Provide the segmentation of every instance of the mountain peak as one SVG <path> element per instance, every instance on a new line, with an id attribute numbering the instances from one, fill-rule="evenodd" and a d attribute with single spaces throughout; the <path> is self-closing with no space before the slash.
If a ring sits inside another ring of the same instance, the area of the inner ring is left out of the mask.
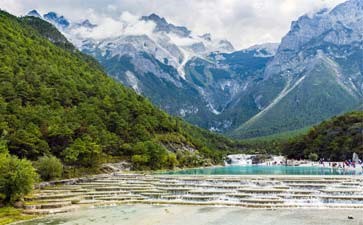
<path id="1" fill-rule="evenodd" d="M 141 20 L 149 21 L 153 21 L 158 24 L 163 25 L 168 25 L 168 23 L 165 18 L 161 17 L 158 15 L 154 13 L 153 13 L 148 16 L 142 16 Z"/>
<path id="2" fill-rule="evenodd" d="M 55 12 L 51 12 L 53 11 L 49 12 L 43 15 L 45 18 L 50 18 L 54 19 L 58 18 L 58 14 Z"/>
<path id="3" fill-rule="evenodd" d="M 64 16 L 60 16 L 55 12 L 48 12 L 48 13 L 43 15 L 44 18 L 50 22 L 62 28 L 66 28 L 69 27 L 70 23 Z"/>
<path id="4" fill-rule="evenodd" d="M 233 45 L 232 44 L 232 43 L 227 40 L 219 40 L 218 44 L 219 46 L 220 51 L 225 52 L 233 52 L 235 50 Z"/>
<path id="5" fill-rule="evenodd" d="M 30 11 L 27 13 L 27 16 L 31 16 L 41 18 L 41 16 L 38 12 L 38 11 L 34 9 Z"/>
<path id="6" fill-rule="evenodd" d="M 93 28 L 97 26 L 98 25 L 93 24 L 87 19 L 83 21 L 79 24 L 82 26 L 88 28 Z"/>
<path id="7" fill-rule="evenodd" d="M 200 37 L 204 39 L 204 40 L 211 41 L 212 39 L 212 37 L 210 33 L 206 33 L 200 36 Z"/>
<path id="8" fill-rule="evenodd" d="M 153 30 L 156 32 L 160 32 L 173 33 L 183 37 L 188 37 L 191 33 L 191 31 L 185 27 L 183 26 L 177 26 L 173 24 L 167 22 L 167 21 L 164 17 L 160 17 L 160 16 L 154 13 L 153 13 L 148 16 L 143 16 L 142 15 L 141 20 L 146 21 L 151 21 L 155 23 L 156 25 L 155 29 Z"/>

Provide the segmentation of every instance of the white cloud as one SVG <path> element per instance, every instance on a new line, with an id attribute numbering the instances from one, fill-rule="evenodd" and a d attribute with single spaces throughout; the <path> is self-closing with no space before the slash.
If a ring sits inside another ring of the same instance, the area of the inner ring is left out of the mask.
<path id="1" fill-rule="evenodd" d="M 345 0 L 197 0 L 104 0 L 100 1 L 96 0 L 19 0 L 0 0 L 0 8 L 3 8 L 17 15 L 24 14 L 28 11 L 35 8 L 42 12 L 55 11 L 68 17 L 74 20 L 78 20 L 86 18 L 90 18 L 92 22 L 98 23 L 99 20 L 103 25 L 94 35 L 98 37 L 107 34 L 116 34 L 120 31 L 118 29 L 123 20 L 134 20 L 134 15 L 146 15 L 152 13 L 156 13 L 164 17 L 169 21 L 177 25 L 186 26 L 197 34 L 201 34 L 209 32 L 216 38 L 227 39 L 231 41 L 237 48 L 244 48 L 256 44 L 266 42 L 279 42 L 281 38 L 289 29 L 291 21 L 306 13 L 317 10 L 324 7 L 332 7 Z M 127 28 L 124 32 L 129 32 L 132 34 L 136 34 L 145 29 L 148 33 L 151 25 L 134 23 L 134 25 Z M 121 12 L 129 12 L 123 13 L 120 19 Z"/>
<path id="2" fill-rule="evenodd" d="M 5 10 L 16 15 L 20 15 L 24 10 L 24 6 L 21 2 L 5 0 L 0 0 L 0 8 L 1 10 Z"/>
<path id="3" fill-rule="evenodd" d="M 151 35 L 156 25 L 152 22 L 148 22 L 139 20 L 140 17 L 132 14 L 127 11 L 121 14 L 120 18 L 124 25 L 123 33 L 126 35 L 143 35 L 141 34 Z"/>
<path id="4" fill-rule="evenodd" d="M 188 46 L 193 44 L 197 42 L 198 42 L 198 38 L 195 38 L 181 37 L 172 33 L 171 33 L 169 34 L 168 35 L 169 39 L 170 37 L 171 42 L 176 44 L 178 46 Z"/>
<path id="5" fill-rule="evenodd" d="M 123 11 L 125 12 L 122 12 L 120 16 L 120 20 L 130 24 L 137 23 L 139 19 L 139 16 L 134 15 L 127 11 Z"/>
<path id="6" fill-rule="evenodd" d="M 141 35 L 145 34 L 147 35 L 151 35 L 155 27 L 155 23 L 151 22 L 140 21 L 138 16 L 132 14 L 128 12 L 124 12 L 117 18 L 107 17 L 107 15 L 100 16 L 96 16 L 93 10 L 90 10 L 88 14 L 92 22 L 97 24 L 96 28 L 91 29 L 83 27 L 75 28 L 72 30 L 72 34 L 75 37 L 70 37 L 74 42 L 80 39 L 91 38 L 97 40 L 108 38 L 114 38 L 118 37 L 122 35 Z"/>
<path id="7" fill-rule="evenodd" d="M 115 20 L 111 18 L 105 17 L 107 18 L 103 18 L 96 23 L 99 25 L 90 31 L 84 28 L 80 28 L 75 31 L 75 34 L 77 34 L 84 38 L 102 39 L 107 38 L 111 38 L 116 37 L 122 34 L 124 24 L 120 21 Z"/>

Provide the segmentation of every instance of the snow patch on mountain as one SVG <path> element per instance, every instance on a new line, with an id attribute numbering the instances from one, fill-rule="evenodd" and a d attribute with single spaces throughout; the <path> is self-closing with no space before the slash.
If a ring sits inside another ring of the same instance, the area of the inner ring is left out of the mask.
<path id="1" fill-rule="evenodd" d="M 210 103 L 208 103 L 207 106 L 213 114 L 218 115 L 221 113 L 222 112 L 220 112 L 214 108 L 214 106 Z"/>
<path id="2" fill-rule="evenodd" d="M 125 76 L 126 74 L 126 80 L 127 78 L 128 82 L 133 89 L 139 94 L 141 94 L 141 89 L 139 87 L 138 80 L 134 73 L 133 73 L 130 71 L 126 71 Z"/>

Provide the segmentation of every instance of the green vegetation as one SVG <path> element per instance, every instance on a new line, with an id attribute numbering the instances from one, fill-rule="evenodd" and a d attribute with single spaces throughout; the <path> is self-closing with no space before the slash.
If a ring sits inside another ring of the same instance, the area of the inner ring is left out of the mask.
<path id="1" fill-rule="evenodd" d="M 175 166 L 193 166 L 221 162 L 223 154 L 236 148 L 235 143 L 223 137 L 213 134 L 190 125 L 178 118 L 172 117 L 152 105 L 148 100 L 110 78 L 101 70 L 98 63 L 68 45 L 48 23 L 33 17 L 17 18 L 5 12 L 0 12 L 0 80 L 0 130 L 8 144 L 10 154 L 23 158 L 35 160 L 45 155 L 54 155 L 66 166 L 65 176 L 69 176 L 72 167 L 75 175 L 80 168 L 88 168 L 92 172 L 99 164 L 114 158 L 121 158 L 132 161 L 135 169 L 154 169 L 171 168 Z M 197 160 L 185 160 L 190 157 Z M 46 175 L 46 179 L 52 179 Z"/>
<path id="2" fill-rule="evenodd" d="M 310 153 L 308 156 L 309 160 L 313 161 L 317 161 L 319 158 L 319 156 L 315 153 Z"/>
<path id="3" fill-rule="evenodd" d="M 22 200 L 23 196 L 29 193 L 33 190 L 33 186 L 36 181 L 38 176 L 30 161 L 23 159 L 18 159 L 18 157 L 9 155 L 6 151 L 6 147 L 3 141 L 1 141 L 0 146 L 2 146 L 2 153 L 0 153 L 0 203 L 14 203 L 17 201 Z"/>
<path id="4" fill-rule="evenodd" d="M 301 129 L 283 132 L 271 135 L 266 136 L 262 136 L 253 138 L 244 139 L 245 142 L 250 143 L 268 142 L 275 141 L 284 142 L 296 137 L 299 136 L 306 134 L 310 130 L 312 126 L 310 126 Z"/>
<path id="5" fill-rule="evenodd" d="M 148 141 L 146 142 L 140 142 L 134 146 L 135 155 L 133 155 L 132 160 L 135 169 L 140 170 L 147 169 L 151 169 L 155 170 L 165 168 L 173 168 L 177 165 L 176 157 L 174 153 L 168 153 L 165 147 L 159 144 L 155 144 L 154 142 Z"/>
<path id="6" fill-rule="evenodd" d="M 60 160 L 57 158 L 53 156 L 43 156 L 38 159 L 35 163 L 35 167 L 42 180 L 48 181 L 50 180 L 54 180 L 62 177 L 63 173 L 63 166 Z"/>
<path id="7" fill-rule="evenodd" d="M 28 220 L 34 218 L 34 216 L 30 215 L 24 215 L 20 209 L 16 209 L 11 207 L 5 207 L 1 208 L 0 206 L 0 225 L 10 224 L 11 223 L 22 220 Z"/>
<path id="8" fill-rule="evenodd" d="M 355 111 L 338 117 L 334 117 L 315 126 L 310 128 L 306 128 L 290 132 L 284 132 L 279 134 L 256 138 L 245 139 L 238 142 L 239 149 L 244 149 L 244 153 L 275 154 L 281 154 L 294 159 L 308 159 L 314 161 L 323 158 L 333 160 L 344 160 L 351 159 L 354 151 L 363 159 L 363 111 Z"/>
<path id="9" fill-rule="evenodd" d="M 341 86 L 336 80 L 336 73 L 329 63 L 317 60 L 316 64 L 308 71 L 304 73 L 304 78 L 298 86 L 290 91 L 286 96 L 279 101 L 265 113 L 255 119 L 245 123 L 234 131 L 229 134 L 237 138 L 247 138 L 263 136 L 300 129 L 314 125 L 339 114 L 355 110 L 362 104 L 362 97 L 358 94 L 352 94 Z M 277 96 L 286 85 L 286 81 L 280 81 L 279 90 L 271 91 L 275 89 L 278 82 L 266 81 L 265 86 L 260 94 L 264 96 Z M 359 74 L 359 68 L 354 68 L 355 73 Z M 281 77 L 275 79 L 283 79 Z"/>
<path id="10" fill-rule="evenodd" d="M 56 27 L 51 24 L 46 22 L 43 20 L 39 18 L 30 16 L 27 16 L 20 19 L 25 24 L 30 26 L 36 30 L 45 38 L 51 41 L 51 42 L 59 47 L 70 50 L 75 52 L 76 48 L 66 39 Z"/>
<path id="11" fill-rule="evenodd" d="M 320 124 L 314 127 L 305 135 L 294 138 L 282 147 L 282 152 L 290 158 L 310 158 L 314 155 L 315 160 L 315 154 L 320 158 L 329 159 L 333 161 L 347 160 L 352 158 L 353 153 L 356 152 L 362 159 L 363 153 L 363 111 L 358 111 L 356 112 L 352 112 L 341 116 L 335 117 Z"/>

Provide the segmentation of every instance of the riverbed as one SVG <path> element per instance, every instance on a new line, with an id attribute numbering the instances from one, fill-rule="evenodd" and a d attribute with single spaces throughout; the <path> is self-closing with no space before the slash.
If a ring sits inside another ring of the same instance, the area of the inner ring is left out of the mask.
<path id="1" fill-rule="evenodd" d="M 252 225 L 256 224 L 261 225 L 324 225 L 363 225 L 363 214 L 362 209 L 278 209 L 271 210 L 265 209 L 250 209 L 234 207 L 216 207 L 194 206 L 170 205 L 140 205 L 126 205 L 107 207 L 99 207 L 88 209 L 82 209 L 75 212 L 50 216 L 32 221 L 20 223 L 22 225 L 85 225 L 83 224 L 92 225 Z M 353 219 L 347 217 L 352 215 Z"/>

